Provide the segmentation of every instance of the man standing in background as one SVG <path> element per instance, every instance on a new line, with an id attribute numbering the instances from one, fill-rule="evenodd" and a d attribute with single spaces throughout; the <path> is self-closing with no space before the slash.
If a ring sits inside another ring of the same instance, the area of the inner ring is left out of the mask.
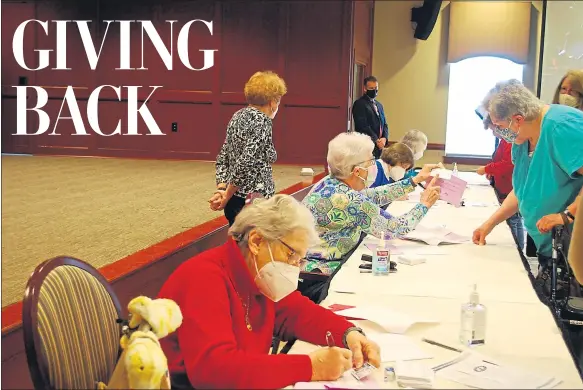
<path id="1" fill-rule="evenodd" d="M 378 80 L 373 76 L 369 76 L 364 79 L 364 95 L 353 103 L 352 112 L 355 131 L 369 136 L 375 144 L 374 152 L 373 152 L 375 159 L 380 158 L 382 149 L 387 145 L 388 135 L 388 128 L 382 104 L 376 100 L 378 92 Z"/>

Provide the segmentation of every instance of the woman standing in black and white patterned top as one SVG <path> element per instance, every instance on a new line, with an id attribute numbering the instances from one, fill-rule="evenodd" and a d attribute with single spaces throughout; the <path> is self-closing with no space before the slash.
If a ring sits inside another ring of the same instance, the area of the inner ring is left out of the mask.
<path id="1" fill-rule="evenodd" d="M 255 73 L 245 85 L 244 94 L 249 105 L 234 114 L 228 125 L 225 141 L 216 159 L 216 176 L 217 190 L 209 202 L 212 210 L 223 210 L 231 226 L 237 214 L 244 207 L 246 196 L 251 193 L 259 193 L 267 198 L 274 195 L 275 189 L 271 165 L 277 160 L 277 154 L 273 146 L 272 133 L 272 121 L 277 113 L 281 99 L 287 92 L 286 84 L 278 75 L 270 71 Z"/>

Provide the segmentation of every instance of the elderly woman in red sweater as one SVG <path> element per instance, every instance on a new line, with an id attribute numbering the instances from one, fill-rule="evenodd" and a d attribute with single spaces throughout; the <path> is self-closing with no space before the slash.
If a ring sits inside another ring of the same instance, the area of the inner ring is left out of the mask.
<path id="1" fill-rule="evenodd" d="M 161 289 L 159 297 L 172 299 L 181 307 L 184 322 L 176 332 L 161 340 L 162 347 L 167 357 L 173 388 L 281 388 L 298 382 L 336 380 L 348 369 L 361 366 L 366 360 L 377 367 L 381 364 L 379 347 L 366 338 L 362 330 L 329 310 L 315 304 L 296 291 L 299 277 L 299 265 L 309 246 L 319 239 L 311 212 L 289 195 L 277 195 L 269 199 L 259 199 L 242 210 L 229 231 L 230 239 L 223 245 L 199 254 L 178 267 Z M 327 331 L 338 346 L 321 348 L 308 355 L 268 355 L 273 334 L 284 340 L 294 338 L 318 345 L 327 345 Z"/>

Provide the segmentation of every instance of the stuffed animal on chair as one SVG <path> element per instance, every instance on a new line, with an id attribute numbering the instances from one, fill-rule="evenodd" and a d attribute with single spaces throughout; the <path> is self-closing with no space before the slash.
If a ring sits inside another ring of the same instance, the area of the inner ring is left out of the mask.
<path id="1" fill-rule="evenodd" d="M 159 340 L 176 330 L 182 324 L 182 315 L 179 307 L 174 301 L 167 299 L 157 299 L 153 300 L 147 297 L 141 296 L 132 300 L 128 305 L 130 316 L 129 322 L 124 328 L 124 334 L 120 341 L 123 352 L 108 384 L 98 383 L 98 389 L 170 389 L 170 383 L 167 360 L 161 348 Z"/>

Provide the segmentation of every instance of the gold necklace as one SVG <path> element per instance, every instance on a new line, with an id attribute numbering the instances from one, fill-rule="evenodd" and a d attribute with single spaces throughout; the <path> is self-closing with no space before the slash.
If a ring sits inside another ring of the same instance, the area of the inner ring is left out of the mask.
<path id="1" fill-rule="evenodd" d="M 247 306 L 241 298 L 238 292 L 235 290 L 236 293 L 240 300 L 242 305 L 246 312 L 245 317 L 246 326 L 249 332 L 253 330 L 249 319 L 250 296 L 249 294 L 247 297 Z"/>

